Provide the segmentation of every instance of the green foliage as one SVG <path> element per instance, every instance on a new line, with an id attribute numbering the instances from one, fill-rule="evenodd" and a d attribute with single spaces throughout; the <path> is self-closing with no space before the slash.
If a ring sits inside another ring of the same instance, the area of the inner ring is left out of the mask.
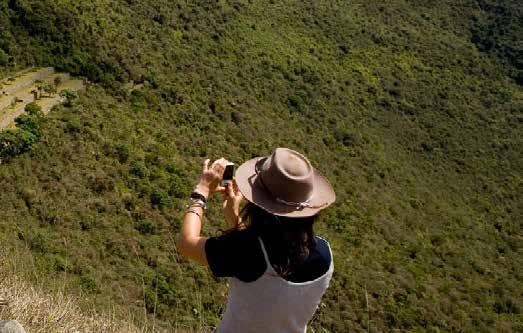
<path id="1" fill-rule="evenodd" d="M 131 166 L 130 170 L 130 174 L 135 176 L 139 178 L 144 178 L 147 176 L 148 172 L 147 168 L 144 163 L 138 161 L 134 161 Z"/>
<path id="2" fill-rule="evenodd" d="M 35 143 L 38 142 L 42 135 L 41 126 L 44 120 L 44 116 L 40 107 L 34 103 L 29 103 L 24 110 L 27 112 L 14 119 L 18 129 L 0 132 L 0 158 L 11 158 L 30 150 Z"/>
<path id="3" fill-rule="evenodd" d="M 472 30 L 471 42 L 475 44 L 480 51 L 496 55 L 500 60 L 509 64 L 513 67 L 510 74 L 521 87 L 523 84 L 523 46 L 521 42 L 517 42 L 523 33 L 523 24 L 521 24 L 521 17 L 523 10 L 520 4 L 516 2 L 504 2 L 500 3 L 485 1 L 479 4 L 484 11 L 483 15 L 474 16 L 474 24 Z"/>
<path id="4" fill-rule="evenodd" d="M 44 119 L 44 115 L 42 110 L 37 104 L 33 102 L 28 104 L 25 108 L 25 113 L 16 118 L 15 121 L 18 129 L 28 132 L 34 135 L 38 139 L 42 136 L 41 129 L 41 125 Z"/>
<path id="5" fill-rule="evenodd" d="M 153 234 L 155 231 L 155 226 L 154 222 L 148 219 L 144 219 L 137 222 L 135 226 L 136 230 L 137 230 L 142 234 Z"/>
<path id="6" fill-rule="evenodd" d="M 151 194 L 150 200 L 153 207 L 162 208 L 166 207 L 169 203 L 169 196 L 163 191 L 159 189 L 155 189 Z"/>
<path id="7" fill-rule="evenodd" d="M 77 91 L 69 90 L 66 89 L 66 90 L 61 91 L 60 94 L 63 97 L 70 100 L 78 98 L 79 96 Z"/>
<path id="8" fill-rule="evenodd" d="M 126 163 L 128 160 L 130 156 L 131 152 L 131 148 L 129 145 L 125 144 L 120 144 L 115 147 L 115 150 L 116 156 L 120 163 Z"/>
<path id="9" fill-rule="evenodd" d="M 294 95 L 290 97 L 289 98 L 289 103 L 288 101 L 289 107 L 290 109 L 297 112 L 301 112 L 304 110 L 305 104 L 301 97 Z"/>
<path id="10" fill-rule="evenodd" d="M 79 284 L 82 290 L 87 293 L 95 293 L 97 290 L 97 286 L 96 281 L 94 278 L 87 276 L 82 276 L 80 279 L 80 280 Z"/>
<path id="11" fill-rule="evenodd" d="M 64 103 L 64 106 L 68 107 L 72 107 L 75 100 L 78 99 L 79 95 L 77 91 L 71 90 L 65 89 L 67 90 L 63 90 L 60 92 L 60 96 L 66 99 Z"/>
<path id="12" fill-rule="evenodd" d="M 55 254 L 56 255 L 51 255 L 48 260 L 50 260 L 53 269 L 58 272 L 65 272 L 70 271 L 73 267 L 71 262 L 66 258 L 64 256 Z"/>
<path id="13" fill-rule="evenodd" d="M 0 47 L 0 66 L 5 66 L 7 65 L 9 61 L 9 57 L 7 53 L 3 50 Z"/>
<path id="14" fill-rule="evenodd" d="M 169 182 L 169 190 L 168 188 L 169 195 L 173 196 L 177 198 L 182 198 L 186 197 L 189 193 L 190 189 L 188 188 L 186 180 L 179 176 L 175 174 L 171 176 Z"/>
<path id="15" fill-rule="evenodd" d="M 36 231 L 36 232 L 32 234 L 28 240 L 28 244 L 30 248 L 34 251 L 42 253 L 48 253 L 52 250 L 49 244 L 49 238 L 47 234 L 45 232 L 41 231 Z"/>
<path id="16" fill-rule="evenodd" d="M 147 103 L 145 97 L 145 95 L 141 92 L 136 90 L 131 92 L 131 101 L 133 108 L 136 112 L 140 112 L 145 110 Z"/>
<path id="17" fill-rule="evenodd" d="M 30 116 L 40 119 L 42 119 L 44 115 L 42 110 L 40 106 L 33 102 L 31 102 L 25 106 L 25 112 Z"/>
<path id="18" fill-rule="evenodd" d="M 51 96 L 56 93 L 56 87 L 52 84 L 46 81 L 37 80 L 35 83 L 38 91 L 41 94 L 45 93 L 47 96 Z"/>
<path id="19" fill-rule="evenodd" d="M 32 117 L 29 115 L 25 114 L 16 118 L 15 122 L 17 126 L 19 129 L 24 130 L 33 134 L 34 134 L 38 139 L 41 134 L 40 129 L 40 125 L 38 121 L 39 120 L 34 118 L 36 117 Z"/>
<path id="20" fill-rule="evenodd" d="M 28 278 L 38 276 L 38 284 L 85 295 L 85 308 L 120 310 L 142 320 L 144 307 L 158 326 L 170 330 L 174 324 L 199 330 L 217 325 L 226 301 L 227 283 L 214 280 L 205 269 L 180 258 L 174 245 L 187 197 L 196 181 L 204 158 L 227 157 L 237 163 L 268 153 L 277 145 L 302 151 L 328 178 L 337 191 L 337 204 L 322 213 L 316 229 L 332 243 L 336 273 L 309 329 L 320 332 L 387 331 L 517 331 L 523 327 L 522 308 L 521 204 L 522 171 L 521 150 L 523 97 L 520 84 L 521 4 L 516 1 L 394 1 L 386 2 L 320 1 L 269 2 L 243 1 L 113 1 L 15 0 L 0 2 L 0 47 L 18 68 L 49 65 L 84 76 L 94 82 L 82 96 L 62 94 L 68 101 L 41 124 L 29 112 L 19 120 L 19 130 L 0 132 L 0 233 L 20 236 L 5 244 L 27 251 L 14 252 L 21 262 L 35 263 Z M 211 199 L 203 227 L 205 235 L 215 235 L 225 228 L 218 198 Z"/>
<path id="21" fill-rule="evenodd" d="M 38 142 L 38 137 L 33 133 L 29 131 L 23 130 L 9 130 L 0 132 L 0 157 L 1 159 L 13 157 L 30 150 L 34 143 Z"/>

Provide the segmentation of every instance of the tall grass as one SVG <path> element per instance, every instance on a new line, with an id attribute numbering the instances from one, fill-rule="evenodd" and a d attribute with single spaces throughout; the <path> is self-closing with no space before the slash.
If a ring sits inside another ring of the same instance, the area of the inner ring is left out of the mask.
<path id="1" fill-rule="evenodd" d="M 48 293 L 17 276 L 13 270 L 13 263 L 16 258 L 8 257 L 5 252 L 0 252 L 0 320 L 16 320 L 21 323 L 28 332 L 42 333 L 59 332 L 115 332 L 130 333 L 165 332 L 155 325 L 153 320 L 142 320 L 138 325 L 134 324 L 135 320 L 130 314 L 128 318 L 121 319 L 116 318 L 114 313 L 104 314 L 93 311 L 83 311 L 80 306 L 81 300 L 75 297 L 58 292 L 53 294 Z M 193 332 L 184 328 L 175 326 L 169 331 L 182 333 Z"/>
<path id="2" fill-rule="evenodd" d="M 10 269 L 9 261 L 4 252 L 0 254 L 0 301 L 0 318 L 19 321 L 25 327 L 28 332 L 128 332 L 145 332 L 147 329 L 140 329 L 130 322 L 126 322 L 114 319 L 109 316 L 96 313 L 84 313 L 77 304 L 76 298 L 59 293 L 51 295 L 17 277 Z"/>

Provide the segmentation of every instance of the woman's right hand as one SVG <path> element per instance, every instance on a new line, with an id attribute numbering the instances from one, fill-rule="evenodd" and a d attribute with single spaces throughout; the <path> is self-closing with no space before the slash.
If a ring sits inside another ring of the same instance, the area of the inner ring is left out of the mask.
<path id="1" fill-rule="evenodd" d="M 224 195 L 223 209 L 225 218 L 228 223 L 231 227 L 236 228 L 241 221 L 240 216 L 240 205 L 244 198 L 237 185 L 236 179 L 232 179 L 234 180 L 228 185 L 223 193 Z"/>

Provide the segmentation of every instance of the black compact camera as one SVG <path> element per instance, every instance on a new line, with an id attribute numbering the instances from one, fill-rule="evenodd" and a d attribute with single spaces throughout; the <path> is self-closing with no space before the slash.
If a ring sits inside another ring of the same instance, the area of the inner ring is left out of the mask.
<path id="1" fill-rule="evenodd" d="M 230 162 L 226 165 L 222 179 L 221 184 L 221 186 L 225 187 L 230 184 L 231 184 L 233 179 L 234 173 L 234 168 L 235 164 Z"/>

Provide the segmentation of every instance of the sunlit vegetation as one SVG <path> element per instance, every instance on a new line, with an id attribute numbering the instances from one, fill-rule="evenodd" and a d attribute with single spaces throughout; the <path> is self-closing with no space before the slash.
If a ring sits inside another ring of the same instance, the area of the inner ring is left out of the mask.
<path id="1" fill-rule="evenodd" d="M 38 141 L 42 135 L 42 131 L 41 128 L 44 117 L 42 110 L 35 103 L 31 103 L 26 106 L 25 111 L 26 113 L 15 119 L 17 128 L 13 130 L 8 130 L 0 132 L 0 158 L 5 159 L 16 156 L 22 153 L 29 151 L 34 143 Z"/>
<path id="2" fill-rule="evenodd" d="M 276 146 L 286 146 L 304 152 L 332 182 L 338 194 L 337 204 L 322 215 L 317 230 L 331 241 L 335 257 L 335 277 L 311 325 L 313 332 L 382 331 L 514 331 L 523 330 L 522 153 L 523 92 L 521 85 L 521 4 L 517 1 L 337 1 L 144 1 L 0 0 L 0 73 L 4 77 L 27 66 L 49 66 L 89 78 L 93 83 L 79 98 L 54 109 L 42 123 L 29 116 L 20 119 L 17 132 L 2 132 L 0 141 L 22 142 L 17 151 L 0 165 L 0 238 L 5 248 L 20 256 L 20 275 L 52 290 L 65 290 L 82 298 L 87 309 L 132 311 L 137 321 L 156 319 L 157 325 L 207 329 L 217 324 L 226 299 L 226 282 L 214 280 L 206 270 L 178 257 L 174 244 L 187 195 L 192 189 L 203 158 L 225 156 L 238 163 L 253 156 L 267 154 Z M 216 200 L 206 219 L 205 233 L 216 235 L 223 226 Z"/>

